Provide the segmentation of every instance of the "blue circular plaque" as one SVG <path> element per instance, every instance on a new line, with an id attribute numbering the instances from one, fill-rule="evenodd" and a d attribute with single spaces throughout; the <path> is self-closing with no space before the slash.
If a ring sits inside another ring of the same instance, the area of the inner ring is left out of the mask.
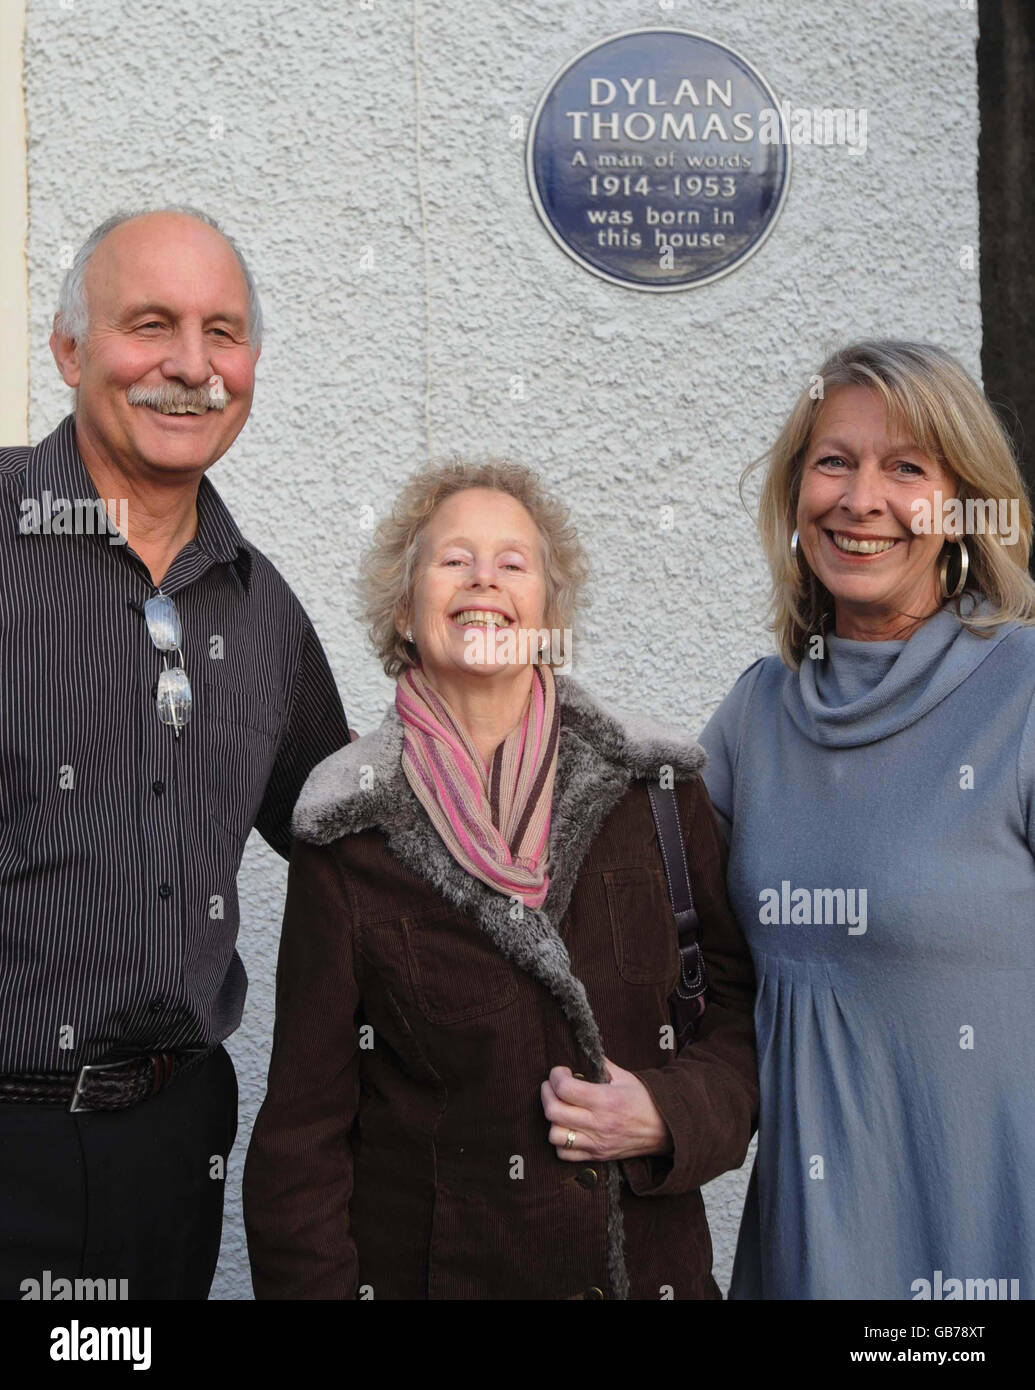
<path id="1" fill-rule="evenodd" d="M 545 225 L 560 246 L 586 269 L 615 284 L 655 292 L 681 290 L 710 282 L 739 266 L 764 243 L 783 205 L 789 183 L 790 153 L 786 119 L 769 84 L 744 57 L 714 40 L 682 29 L 646 28 L 619 33 L 584 50 L 558 73 L 537 104 L 527 139 L 527 169 L 531 197 Z"/>

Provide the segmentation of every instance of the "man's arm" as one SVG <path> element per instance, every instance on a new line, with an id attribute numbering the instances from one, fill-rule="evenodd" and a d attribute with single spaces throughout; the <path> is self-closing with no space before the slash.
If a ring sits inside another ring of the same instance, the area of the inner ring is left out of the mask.
<path id="1" fill-rule="evenodd" d="M 313 767 L 350 741 L 350 734 L 342 703 L 322 647 L 308 617 L 304 615 L 304 624 L 297 671 L 294 680 L 288 721 L 255 823 L 265 840 L 284 858 L 289 858 L 291 851 L 291 816 L 300 791 Z"/>

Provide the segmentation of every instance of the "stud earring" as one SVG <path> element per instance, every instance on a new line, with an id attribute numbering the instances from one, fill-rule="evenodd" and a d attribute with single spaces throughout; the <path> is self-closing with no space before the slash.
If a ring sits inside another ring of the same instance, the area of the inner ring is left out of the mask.
<path id="1" fill-rule="evenodd" d="M 408 628 L 405 635 L 405 639 L 408 643 L 413 644 L 414 638 L 412 628 Z"/>

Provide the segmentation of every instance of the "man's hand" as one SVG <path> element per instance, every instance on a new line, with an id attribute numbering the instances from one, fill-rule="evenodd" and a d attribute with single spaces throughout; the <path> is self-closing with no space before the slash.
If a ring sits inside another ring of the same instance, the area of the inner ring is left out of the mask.
<path id="1" fill-rule="evenodd" d="M 671 1153 L 673 1148 L 672 1137 L 645 1085 L 634 1075 L 604 1058 L 611 1084 L 601 1084 L 576 1079 L 568 1067 L 554 1067 L 540 1089 L 545 1117 L 550 1121 L 549 1142 L 554 1145 L 560 1158 L 567 1161 L 612 1160 Z M 572 1131 L 576 1135 L 571 1147 L 566 1144 Z"/>

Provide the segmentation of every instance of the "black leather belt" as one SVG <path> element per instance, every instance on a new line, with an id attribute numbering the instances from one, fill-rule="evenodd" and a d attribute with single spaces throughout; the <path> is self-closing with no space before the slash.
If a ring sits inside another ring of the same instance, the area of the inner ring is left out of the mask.
<path id="1" fill-rule="evenodd" d="M 213 1047 L 170 1052 L 144 1052 L 85 1064 L 77 1072 L 0 1075 L 0 1103 L 55 1105 L 66 1105 L 71 1113 L 90 1111 L 108 1111 L 128 1108 L 156 1094 L 182 1071 L 201 1062 L 214 1051 Z"/>

